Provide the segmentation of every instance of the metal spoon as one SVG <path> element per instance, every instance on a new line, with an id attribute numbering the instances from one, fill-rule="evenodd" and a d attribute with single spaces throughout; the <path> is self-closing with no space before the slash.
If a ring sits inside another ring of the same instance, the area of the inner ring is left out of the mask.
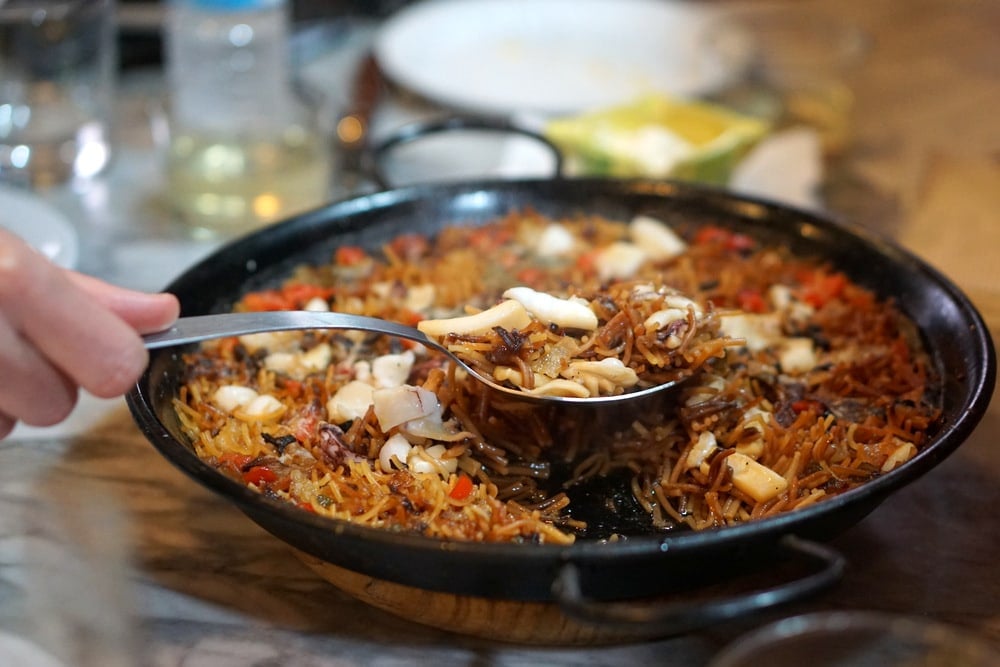
<path id="1" fill-rule="evenodd" d="M 378 318 L 320 311 L 268 311 L 260 312 L 230 313 L 179 318 L 169 329 L 144 336 L 145 347 L 152 349 L 183 345 L 213 339 L 257 333 L 296 330 L 320 329 L 358 330 L 411 340 L 443 353 L 481 382 L 495 390 L 528 402 L 552 404 L 566 404 L 579 403 L 591 406 L 628 402 L 676 387 L 683 379 L 655 385 L 641 390 L 611 396 L 573 397 L 538 395 L 499 384 L 481 374 L 441 344 L 414 328 Z"/>

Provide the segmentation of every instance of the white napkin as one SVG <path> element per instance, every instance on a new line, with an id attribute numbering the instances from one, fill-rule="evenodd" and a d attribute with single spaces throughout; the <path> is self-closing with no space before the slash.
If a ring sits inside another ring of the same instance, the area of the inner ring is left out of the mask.
<path id="1" fill-rule="evenodd" d="M 807 128 L 793 128 L 773 134 L 757 145 L 737 166 L 731 177 L 729 188 L 738 193 L 765 198 L 787 205 L 816 210 L 823 208 L 817 191 L 823 178 L 823 166 L 820 142 L 817 132 Z"/>

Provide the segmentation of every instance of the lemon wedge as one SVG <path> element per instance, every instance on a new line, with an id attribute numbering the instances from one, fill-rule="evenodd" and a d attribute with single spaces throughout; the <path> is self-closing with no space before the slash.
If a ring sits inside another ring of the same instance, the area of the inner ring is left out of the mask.
<path id="1" fill-rule="evenodd" d="M 546 137 L 564 152 L 567 175 L 598 175 L 616 177 L 635 177 L 674 178 L 725 185 L 733 169 L 743 156 L 767 134 L 769 126 L 765 121 L 709 103 L 674 99 L 662 96 L 647 96 L 631 104 L 550 120 L 543 130 Z"/>

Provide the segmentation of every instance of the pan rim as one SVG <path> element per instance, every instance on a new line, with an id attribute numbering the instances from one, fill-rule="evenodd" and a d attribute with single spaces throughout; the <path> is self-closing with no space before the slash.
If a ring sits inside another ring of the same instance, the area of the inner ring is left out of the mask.
<path id="1" fill-rule="evenodd" d="M 797 218 L 799 232 L 810 227 L 850 237 L 915 273 L 942 292 L 968 325 L 973 357 L 966 366 L 968 388 L 954 422 L 941 425 L 941 429 L 910 462 L 853 490 L 793 512 L 732 526 L 696 531 L 685 530 L 638 536 L 612 543 L 595 540 L 578 540 L 570 545 L 464 542 L 390 531 L 314 515 L 279 501 L 271 500 L 211 468 L 175 439 L 157 417 L 148 390 L 151 381 L 149 369 L 126 398 L 134 419 L 151 443 L 176 467 L 237 506 L 330 532 L 330 536 L 344 536 L 416 551 L 445 551 L 463 557 L 489 556 L 520 560 L 544 557 L 564 561 L 598 561 L 656 554 L 675 554 L 737 545 L 748 537 L 774 539 L 806 531 L 817 518 L 871 504 L 862 516 L 875 508 L 885 497 L 922 476 L 956 450 L 968 438 L 987 410 L 996 380 L 996 351 L 984 319 L 969 299 L 949 278 L 897 242 L 859 225 L 757 197 L 736 194 L 721 188 L 665 180 L 588 178 L 568 180 L 542 179 L 484 180 L 414 185 L 339 200 L 229 243 L 177 276 L 166 288 L 170 292 L 184 286 L 186 278 L 218 266 L 219 259 L 245 258 L 255 242 L 270 237 L 284 244 L 318 226 L 333 234 L 354 216 L 375 214 L 387 208 L 424 200 L 428 196 L 477 198 L 486 204 L 504 193 L 536 189 L 565 196 L 626 196 L 645 195 L 657 198 L 707 198 L 730 214 Z M 156 358 L 171 352 L 161 351 Z"/>

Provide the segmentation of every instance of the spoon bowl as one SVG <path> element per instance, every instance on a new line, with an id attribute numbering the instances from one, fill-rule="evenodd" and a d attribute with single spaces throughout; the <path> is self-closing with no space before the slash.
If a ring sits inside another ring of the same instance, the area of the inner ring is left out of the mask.
<path id="1" fill-rule="evenodd" d="M 658 384 L 640 390 L 609 396 L 575 397 L 533 394 L 500 384 L 481 374 L 446 347 L 415 328 L 379 318 L 324 311 L 263 311 L 204 315 L 179 318 L 170 328 L 143 336 L 147 350 L 189 344 L 214 339 L 258 333 L 297 330 L 320 329 L 354 330 L 387 335 L 417 342 L 444 354 L 482 383 L 492 389 L 529 403 L 554 405 L 583 404 L 593 407 L 630 402 L 676 388 L 685 378 Z"/>

